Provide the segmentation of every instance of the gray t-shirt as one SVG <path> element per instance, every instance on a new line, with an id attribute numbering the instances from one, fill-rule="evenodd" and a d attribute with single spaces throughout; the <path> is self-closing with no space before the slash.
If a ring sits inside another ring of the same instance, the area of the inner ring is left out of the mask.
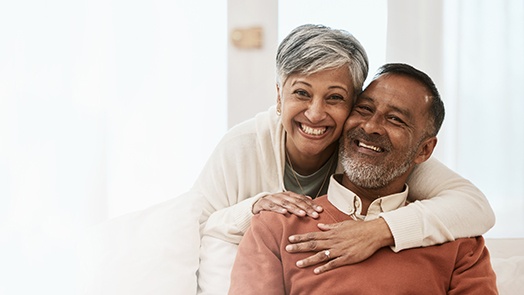
<path id="1" fill-rule="evenodd" d="M 313 198 L 326 194 L 328 187 L 330 177 L 336 170 L 338 158 L 338 154 L 336 151 L 321 168 L 312 174 L 308 175 L 302 175 L 294 171 L 287 160 L 284 171 L 284 185 L 286 190 L 301 194 L 307 195 Z M 301 183 L 297 184 L 297 179 Z"/>

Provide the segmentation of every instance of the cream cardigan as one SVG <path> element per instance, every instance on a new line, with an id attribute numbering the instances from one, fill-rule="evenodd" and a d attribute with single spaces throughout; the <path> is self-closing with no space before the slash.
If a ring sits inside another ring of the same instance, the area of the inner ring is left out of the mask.
<path id="1" fill-rule="evenodd" d="M 233 127 L 218 144 L 189 194 L 202 202 L 203 212 L 200 219 L 200 228 L 202 240 L 201 251 L 201 268 L 199 272 L 199 284 L 205 288 L 213 285 L 212 281 L 222 284 L 227 292 L 229 273 L 233 261 L 224 262 L 233 258 L 237 246 L 250 224 L 252 213 L 251 209 L 255 201 L 267 194 L 285 190 L 283 183 L 283 172 L 285 164 L 284 142 L 285 132 L 273 106 L 267 111 L 258 114 L 253 118 Z M 416 167 L 408 181 L 410 189 L 409 200 L 414 203 L 397 210 L 381 214 L 389 226 L 395 241 L 394 251 L 415 247 L 432 245 L 464 237 L 482 235 L 494 225 L 495 216 L 484 194 L 470 182 L 457 174 L 435 159 L 432 158 Z M 219 255 L 221 247 L 228 248 L 229 255 Z M 336 173 L 342 173 L 342 168 L 338 165 Z M 217 279 L 222 273 L 225 277 Z M 218 287 L 213 287 L 215 294 Z"/>

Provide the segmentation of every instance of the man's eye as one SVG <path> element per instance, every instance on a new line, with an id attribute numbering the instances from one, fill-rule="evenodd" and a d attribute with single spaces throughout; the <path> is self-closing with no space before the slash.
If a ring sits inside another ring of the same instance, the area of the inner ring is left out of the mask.
<path id="1" fill-rule="evenodd" d="M 405 122 L 401 119 L 398 117 L 394 116 L 390 116 L 389 119 L 390 120 L 395 123 L 398 124 L 406 125 L 405 124 Z"/>
<path id="2" fill-rule="evenodd" d="M 372 112 L 372 110 L 369 106 L 363 105 L 357 105 L 356 107 L 355 105 L 355 110 L 356 110 L 362 113 L 368 113 Z"/>

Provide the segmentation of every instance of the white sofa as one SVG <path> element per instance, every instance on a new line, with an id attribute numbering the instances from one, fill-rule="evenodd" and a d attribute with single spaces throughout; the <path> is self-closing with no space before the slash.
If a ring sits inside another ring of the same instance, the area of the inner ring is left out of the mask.
<path id="1" fill-rule="evenodd" d="M 196 271 L 198 267 L 198 208 L 180 198 L 176 198 L 138 212 L 128 214 L 105 222 L 94 228 L 88 233 L 81 249 L 83 280 L 81 293 L 90 295 L 119 294 L 133 295 L 144 294 L 166 295 L 171 294 L 190 295 L 196 293 Z M 497 283 L 501 295 L 524 295 L 524 238 L 517 239 L 487 239 L 486 242 L 491 254 L 493 267 L 497 275 Z"/>
<path id="2" fill-rule="evenodd" d="M 524 294 L 524 238 L 509 238 L 507 239 L 486 239 L 486 244 L 490 252 L 492 264 L 497 276 L 497 286 L 501 295 L 520 295 Z"/>

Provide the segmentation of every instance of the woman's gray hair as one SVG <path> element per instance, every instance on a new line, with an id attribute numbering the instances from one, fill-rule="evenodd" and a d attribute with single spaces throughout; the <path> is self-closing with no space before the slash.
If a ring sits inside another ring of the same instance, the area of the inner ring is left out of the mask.
<path id="1" fill-rule="evenodd" d="M 279 45 L 276 58 L 277 78 L 278 85 L 281 86 L 291 74 L 303 74 L 308 75 L 328 69 L 340 67 L 346 65 L 352 78 L 356 96 L 362 91 L 363 85 L 368 73 L 369 65 L 367 55 L 364 48 L 356 38 L 347 31 L 334 29 L 321 25 L 306 24 L 295 28 Z"/>

